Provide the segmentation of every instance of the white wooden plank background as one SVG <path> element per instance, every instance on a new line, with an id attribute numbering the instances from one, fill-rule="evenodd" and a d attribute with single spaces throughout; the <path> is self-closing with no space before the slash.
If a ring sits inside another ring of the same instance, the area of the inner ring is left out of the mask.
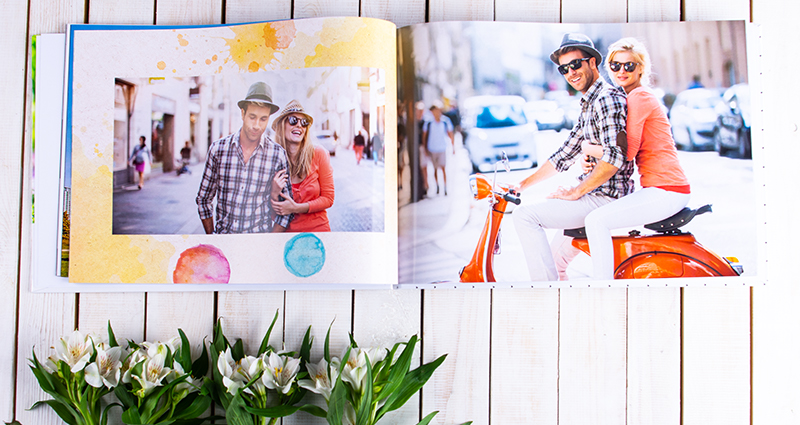
<path id="1" fill-rule="evenodd" d="M 0 361 L 0 420 L 18 419 L 23 425 L 61 423 L 49 410 L 24 410 L 43 397 L 25 363 L 34 344 L 41 353 L 77 325 L 86 331 L 104 332 L 108 318 L 123 338 L 167 338 L 183 327 L 195 345 L 208 335 L 217 316 L 224 317 L 227 333 L 257 345 L 276 309 L 282 310 L 272 343 L 284 336 L 289 349 L 296 349 L 307 325 L 311 325 L 316 339 L 314 357 L 319 358 L 326 328 L 335 318 L 332 351 L 339 354 L 351 330 L 362 345 L 387 344 L 422 332 L 421 360 L 428 361 L 447 351 L 450 357 L 419 398 L 390 420 L 394 423 L 416 423 L 420 412 L 441 411 L 434 423 L 452 424 L 474 419 L 475 424 L 501 423 L 758 424 L 797 423 L 800 401 L 795 382 L 800 378 L 796 301 L 800 299 L 791 270 L 798 250 L 792 242 L 796 232 L 790 225 L 800 206 L 788 192 L 769 189 L 770 275 L 770 286 L 749 288 L 526 291 L 365 291 L 163 294 L 30 294 L 29 289 L 29 196 L 30 105 L 28 35 L 63 31 L 68 22 L 198 24 L 341 15 L 379 17 L 403 25 L 431 20 L 515 20 L 545 22 L 633 22 L 671 20 L 748 19 L 763 24 L 764 112 L 770 187 L 787 183 L 800 142 L 796 103 L 798 87 L 789 79 L 775 78 L 795 69 L 800 61 L 788 46 L 797 46 L 800 36 L 791 30 L 800 11 L 798 3 L 772 0 L 642 0 L 595 2 L 583 0 L 543 0 L 516 2 L 510 0 L 310 1 L 202 0 L 161 0 L 154 2 L 33 0 L 5 4 L 1 34 L 4 60 L 0 68 L 5 84 L 0 86 L 0 155 L 0 283 L 4 290 Z M 324 423 L 305 416 L 283 423 Z"/>

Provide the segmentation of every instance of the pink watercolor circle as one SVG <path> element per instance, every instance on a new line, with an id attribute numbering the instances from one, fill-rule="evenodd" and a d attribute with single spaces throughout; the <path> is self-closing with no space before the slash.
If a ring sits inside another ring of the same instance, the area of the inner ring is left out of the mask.
<path id="1" fill-rule="evenodd" d="M 220 249 L 212 245 L 204 244 L 187 249 L 181 253 L 173 273 L 173 283 L 221 283 L 225 284 L 229 283 L 230 277 L 230 266 L 228 261 Z"/>

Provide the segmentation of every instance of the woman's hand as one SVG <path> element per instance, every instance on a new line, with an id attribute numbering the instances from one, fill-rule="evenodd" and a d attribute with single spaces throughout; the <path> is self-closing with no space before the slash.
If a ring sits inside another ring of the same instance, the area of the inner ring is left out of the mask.
<path id="1" fill-rule="evenodd" d="M 296 203 L 293 199 L 288 193 L 284 191 L 281 194 L 284 199 L 283 201 L 279 201 L 275 199 L 271 200 L 271 205 L 273 210 L 276 214 L 284 216 L 291 214 L 303 213 L 308 212 L 308 203 L 300 204 Z"/>
<path id="2" fill-rule="evenodd" d="M 283 191 L 285 187 L 288 177 L 285 169 L 282 169 L 275 173 L 272 183 L 271 194 L 272 201 L 275 202 L 279 201 L 279 196 Z M 283 197 L 286 198 L 286 196 Z"/>

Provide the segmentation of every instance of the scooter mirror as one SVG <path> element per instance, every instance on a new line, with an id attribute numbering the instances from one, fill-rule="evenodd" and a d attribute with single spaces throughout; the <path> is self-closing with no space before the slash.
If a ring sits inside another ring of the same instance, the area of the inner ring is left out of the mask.
<path id="1" fill-rule="evenodd" d="M 501 161 L 506 172 L 510 172 L 511 171 L 508 157 L 505 151 L 502 151 L 502 154 Z"/>

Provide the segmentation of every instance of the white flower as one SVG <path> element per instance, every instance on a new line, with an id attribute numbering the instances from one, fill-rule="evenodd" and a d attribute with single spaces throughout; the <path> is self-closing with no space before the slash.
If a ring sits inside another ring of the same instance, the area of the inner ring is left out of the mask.
<path id="1" fill-rule="evenodd" d="M 331 364 L 331 377 L 328 373 L 328 364 L 324 358 L 316 365 L 309 363 L 306 364 L 310 379 L 304 379 L 298 380 L 299 386 L 315 393 L 320 394 L 328 401 L 335 382 L 338 376 L 338 368 Z M 334 358 L 331 363 L 338 363 L 338 359 Z"/>
<path id="2" fill-rule="evenodd" d="M 41 365 L 45 370 L 47 372 L 51 374 L 55 373 L 58 369 L 57 363 L 58 359 L 52 356 L 50 356 L 42 363 L 40 363 Z"/>
<path id="3" fill-rule="evenodd" d="M 140 385 L 141 389 L 137 391 L 137 396 L 141 398 L 145 397 L 148 393 L 161 384 L 161 381 L 172 371 L 168 368 L 164 367 L 165 355 L 158 353 L 157 354 L 144 360 L 144 365 L 141 376 L 137 375 L 132 375 L 132 378 L 136 380 Z"/>
<path id="4" fill-rule="evenodd" d="M 139 363 L 147 358 L 146 352 L 147 351 L 140 347 L 128 356 L 125 360 L 122 367 L 122 377 L 121 381 L 124 383 L 131 383 L 131 376 L 133 367 Z"/>
<path id="5" fill-rule="evenodd" d="M 350 353 L 342 372 L 342 380 L 350 384 L 355 391 L 360 392 L 365 383 L 367 371 L 367 359 L 369 359 L 370 367 L 374 369 L 375 365 L 386 357 L 386 349 L 376 348 L 363 349 L 355 347 L 351 349 Z"/>
<path id="6" fill-rule="evenodd" d="M 93 352 L 93 344 L 90 335 L 84 336 L 80 331 L 76 330 L 70 335 L 69 340 L 61 338 L 59 343 L 55 347 L 58 360 L 66 362 L 70 367 L 71 372 L 76 373 L 83 369 L 88 362 Z"/>
<path id="7" fill-rule="evenodd" d="M 230 347 L 228 347 L 225 352 L 218 357 L 217 366 L 218 369 L 223 378 L 223 383 L 230 394 L 237 394 L 239 388 L 243 387 L 246 383 L 245 377 L 240 373 L 238 364 L 233 360 Z"/>
<path id="8" fill-rule="evenodd" d="M 268 388 L 277 390 L 285 394 L 289 392 L 299 369 L 301 359 L 281 356 L 273 352 L 269 356 L 268 361 L 264 358 L 265 368 L 265 372 L 262 377 L 263 384 Z M 265 353 L 262 357 L 267 355 Z"/>
<path id="9" fill-rule="evenodd" d="M 96 345 L 97 355 L 96 360 L 87 366 L 85 372 L 85 379 L 88 384 L 96 388 L 101 388 L 104 384 L 109 390 L 117 385 L 121 374 L 120 369 L 123 363 L 119 360 L 122 350 L 120 347 L 109 347 L 108 344 L 102 343 Z"/>

